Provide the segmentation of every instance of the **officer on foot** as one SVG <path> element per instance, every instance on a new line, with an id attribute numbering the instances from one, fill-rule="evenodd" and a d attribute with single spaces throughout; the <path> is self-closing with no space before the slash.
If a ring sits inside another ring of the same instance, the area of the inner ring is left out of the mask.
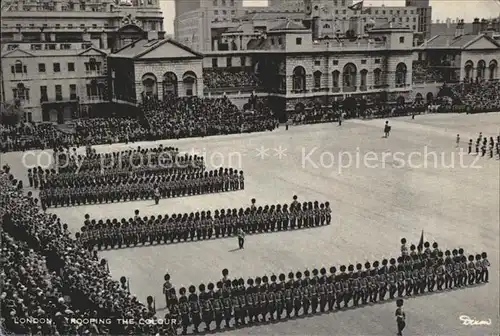
<path id="1" fill-rule="evenodd" d="M 242 228 L 239 228 L 238 231 L 238 240 L 239 248 L 242 249 L 244 248 L 245 237 L 245 233 Z"/>
<path id="2" fill-rule="evenodd" d="M 398 331 L 398 336 L 402 336 L 402 332 L 404 329 L 406 325 L 405 321 L 406 317 L 404 312 L 403 309 L 403 299 L 398 299 L 396 303 L 397 303 L 397 308 L 395 313 Z"/>

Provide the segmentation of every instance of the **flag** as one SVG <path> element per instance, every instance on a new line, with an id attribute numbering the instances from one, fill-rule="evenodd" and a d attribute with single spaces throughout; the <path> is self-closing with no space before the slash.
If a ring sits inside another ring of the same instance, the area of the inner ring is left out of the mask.
<path id="1" fill-rule="evenodd" d="M 363 4 L 364 0 L 361 1 L 356 3 L 350 6 L 348 6 L 348 8 L 354 11 L 361 10 L 363 9 Z"/>
<path id="2" fill-rule="evenodd" d="M 420 240 L 417 247 L 418 251 L 422 251 L 423 250 L 424 242 L 424 230 L 422 230 Z"/>

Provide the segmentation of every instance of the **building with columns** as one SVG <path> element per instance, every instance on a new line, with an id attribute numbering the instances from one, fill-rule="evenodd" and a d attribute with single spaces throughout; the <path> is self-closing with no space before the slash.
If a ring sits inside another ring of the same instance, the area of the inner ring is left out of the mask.
<path id="1" fill-rule="evenodd" d="M 18 0 L 2 1 L 1 59 L 2 77 L 2 97 L 4 102 L 22 109 L 27 119 L 35 121 L 65 121 L 75 116 L 84 115 L 90 111 L 105 108 L 109 101 L 106 63 L 108 54 L 135 40 L 146 37 L 148 30 L 163 35 L 163 16 L 159 7 L 159 0 L 116 1 L 112 0 L 81 1 L 57 0 L 49 2 L 41 0 L 22 1 Z"/>

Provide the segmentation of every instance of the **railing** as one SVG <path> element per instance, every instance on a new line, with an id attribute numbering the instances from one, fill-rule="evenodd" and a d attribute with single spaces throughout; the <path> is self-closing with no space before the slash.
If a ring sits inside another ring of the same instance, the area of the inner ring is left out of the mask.
<path id="1" fill-rule="evenodd" d="M 361 85 L 360 87 L 360 91 L 367 91 L 367 86 L 365 85 Z"/>
<path id="2" fill-rule="evenodd" d="M 337 93 L 341 91 L 341 88 L 339 87 L 334 87 L 330 90 L 334 93 Z"/>
<path id="3" fill-rule="evenodd" d="M 357 88 L 356 86 L 344 86 L 343 88 L 343 92 L 347 93 L 354 92 L 358 89 Z"/>

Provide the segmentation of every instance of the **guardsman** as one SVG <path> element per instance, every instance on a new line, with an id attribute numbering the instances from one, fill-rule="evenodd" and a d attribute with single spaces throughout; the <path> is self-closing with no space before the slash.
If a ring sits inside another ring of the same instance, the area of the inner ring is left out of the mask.
<path id="1" fill-rule="evenodd" d="M 486 252 L 482 252 L 481 257 L 482 258 L 481 263 L 482 268 L 481 271 L 481 281 L 487 283 L 489 282 L 489 272 L 488 267 L 490 267 L 490 263 L 487 258 L 487 254 Z"/>
<path id="2" fill-rule="evenodd" d="M 395 295 L 397 291 L 397 275 L 396 270 L 397 270 L 395 265 L 397 261 L 393 258 L 391 258 L 389 262 L 390 264 L 389 269 L 388 267 L 387 279 L 389 290 L 389 295 L 390 299 L 394 299 Z"/>
<path id="3" fill-rule="evenodd" d="M 273 274 L 271 277 L 272 284 L 274 284 L 274 287 L 273 285 L 269 286 L 269 289 L 267 293 L 267 306 L 271 321 L 274 321 L 275 319 L 274 315 L 277 310 L 277 308 L 276 283 L 277 277 Z"/>
<path id="4" fill-rule="evenodd" d="M 424 293 L 427 286 L 427 271 L 426 267 L 427 263 L 427 259 L 426 258 L 421 261 L 420 266 L 418 279 L 418 283 L 420 294 L 422 294 Z M 426 256 L 426 254 L 423 255 Z"/>
<path id="5" fill-rule="evenodd" d="M 220 330 L 221 328 L 221 324 L 224 318 L 224 314 L 223 310 L 224 308 L 221 295 L 223 293 L 221 292 L 222 286 L 222 282 L 218 282 L 217 285 L 218 291 L 214 293 L 214 296 L 212 302 L 213 309 L 214 313 L 214 317 L 216 325 L 216 330 Z"/>
<path id="6" fill-rule="evenodd" d="M 180 310 L 181 320 L 182 330 L 183 328 L 182 334 L 185 335 L 187 334 L 187 329 L 191 323 L 190 318 L 190 309 L 188 301 L 188 299 L 186 296 L 186 289 L 182 286 L 179 290 L 180 297 L 179 300 L 179 306 Z"/>
<path id="7" fill-rule="evenodd" d="M 406 280 L 405 267 L 403 263 L 403 258 L 399 257 L 397 261 L 398 261 L 396 277 L 398 297 L 402 297 L 404 293 L 406 285 L 405 282 Z"/>
<path id="8" fill-rule="evenodd" d="M 206 290 L 204 284 L 201 284 L 199 290 L 200 288 L 200 302 L 202 306 L 203 318 L 203 320 L 206 326 L 205 329 L 206 331 L 210 331 L 210 325 L 213 320 L 214 314 L 212 303 L 207 293 L 202 293 Z"/>
<path id="9" fill-rule="evenodd" d="M 413 292 L 414 282 L 412 274 L 412 264 L 408 263 L 405 263 L 404 267 L 405 277 L 405 295 L 407 296 L 411 296 Z"/>
<path id="10" fill-rule="evenodd" d="M 373 267 L 370 271 L 370 276 L 371 298 L 371 302 L 377 302 L 379 291 L 379 274 L 378 276 L 379 268 L 379 261 L 374 261 L 372 267 Z"/>
<path id="11" fill-rule="evenodd" d="M 319 278 L 318 283 L 319 306 L 321 313 L 325 312 L 325 309 L 328 302 L 327 289 L 327 284 L 326 282 L 328 278 L 324 276 L 323 276 Z M 325 275 L 326 273 L 326 269 L 322 268 L 322 270 L 325 270 Z"/>
<path id="12" fill-rule="evenodd" d="M 285 274 L 281 273 L 279 276 L 280 283 L 275 287 L 276 309 L 276 314 L 277 320 L 281 320 L 283 313 L 285 309 L 285 299 L 284 295 L 285 285 Z"/>
<path id="13" fill-rule="evenodd" d="M 445 275 L 446 271 L 444 265 L 443 259 L 438 259 L 437 261 L 437 265 L 434 271 L 436 276 L 436 278 L 437 290 L 440 291 L 442 290 L 443 286 L 445 283 Z"/>
<path id="14" fill-rule="evenodd" d="M 246 323 L 247 303 L 246 299 L 245 284 L 244 280 L 241 278 L 237 281 L 238 287 L 238 292 L 237 292 L 240 308 L 240 312 L 241 322 L 244 326 Z"/>
<path id="15" fill-rule="evenodd" d="M 468 145 L 468 154 L 471 154 L 472 150 L 473 141 L 474 140 L 470 139 Z"/>
<path id="16" fill-rule="evenodd" d="M 450 255 L 451 254 L 449 250 L 445 251 L 445 267 L 446 271 L 445 276 L 445 289 L 453 289 L 454 282 L 453 281 L 454 278 L 453 261 Z"/>
<path id="17" fill-rule="evenodd" d="M 286 313 L 286 317 L 289 319 L 293 310 L 294 305 L 293 304 L 293 287 L 292 289 L 293 284 L 293 280 L 288 281 L 290 282 L 285 283 L 284 300 L 285 307 Z M 292 274 L 292 280 L 293 278 L 293 272 Z"/>
<path id="18" fill-rule="evenodd" d="M 361 285 L 359 275 L 359 271 L 357 272 L 352 274 L 351 285 L 353 296 L 353 306 L 357 306 L 359 305 L 359 301 L 361 298 Z M 361 263 L 356 266 L 361 266 Z"/>
<path id="19" fill-rule="evenodd" d="M 238 283 L 238 279 L 237 281 L 236 279 L 232 281 L 233 289 L 231 292 L 231 305 L 234 312 L 235 325 L 239 327 L 242 318 L 241 313 L 241 308 L 238 295 L 239 294 Z"/>
<path id="20" fill-rule="evenodd" d="M 438 243 L 436 242 L 434 242 L 432 246 L 433 248 L 433 255 L 436 257 L 438 257 L 439 253 L 441 252 L 439 248 L 438 247 Z"/>
<path id="21" fill-rule="evenodd" d="M 354 269 L 354 265 L 349 265 L 348 268 L 348 274 L 345 273 L 345 268 L 343 272 L 341 267 L 341 269 L 342 281 L 344 294 L 343 299 L 344 297 L 344 308 L 347 308 L 349 303 L 352 298 L 353 290 L 352 291 L 351 280 L 351 276 Z"/>
<path id="22" fill-rule="evenodd" d="M 397 303 L 397 308 L 395 313 L 397 325 L 398 332 L 397 334 L 398 336 L 402 336 L 402 332 L 404 329 L 406 325 L 405 320 L 406 320 L 406 316 L 403 310 L 403 299 L 398 299 L 396 305 Z"/>
<path id="23" fill-rule="evenodd" d="M 346 269 L 344 265 L 340 266 L 340 270 L 343 270 L 342 274 L 335 275 L 335 273 L 332 273 L 332 268 L 336 271 L 335 267 L 331 267 L 330 271 L 332 275 L 332 279 L 335 285 L 335 295 L 336 307 L 337 309 L 341 309 L 341 303 L 343 302 L 344 298 L 344 290 L 342 281 L 345 270 Z"/>
<path id="24" fill-rule="evenodd" d="M 459 261 L 460 271 L 460 280 L 461 286 L 467 286 L 468 282 L 467 283 L 468 273 L 467 258 L 465 255 L 461 254 L 460 263 Z M 462 252 L 463 254 L 463 249 Z"/>
<path id="25" fill-rule="evenodd" d="M 190 309 L 194 332 L 197 333 L 199 332 L 199 327 L 201 323 L 200 308 L 199 302 L 198 299 L 198 295 L 194 292 L 196 292 L 196 290 L 195 286 L 191 285 L 189 288 L 189 293 L 190 293 L 188 298 Z"/>
<path id="26" fill-rule="evenodd" d="M 476 261 L 475 264 L 476 275 L 475 282 L 477 284 L 481 282 L 482 280 L 482 274 L 483 266 L 480 253 L 475 256 Z"/>
<path id="27" fill-rule="evenodd" d="M 428 255 L 429 257 L 431 254 L 430 244 L 429 242 L 425 242 L 424 245 L 424 253 Z"/>
<path id="28" fill-rule="evenodd" d="M 303 314 L 305 315 L 309 315 L 309 310 L 311 306 L 311 301 L 310 284 L 310 280 L 309 275 L 310 277 L 310 273 L 307 269 L 304 273 L 305 276 L 301 283 L 302 299 Z"/>
<path id="29" fill-rule="evenodd" d="M 413 295 L 417 295 L 419 294 L 420 286 L 420 263 L 417 261 L 415 261 L 413 265 L 413 270 L 410 271 L 410 276 L 412 280 L 413 288 Z"/>
<path id="30" fill-rule="evenodd" d="M 229 328 L 230 327 L 230 323 L 232 316 L 233 309 L 232 304 L 232 300 L 230 296 L 230 290 L 229 292 L 230 285 L 230 281 L 228 280 L 229 283 L 223 287 L 221 291 L 222 295 L 223 307 L 224 312 L 225 328 Z"/>
<path id="31" fill-rule="evenodd" d="M 302 301 L 301 280 L 302 274 L 301 272 L 297 272 L 295 276 L 297 280 L 293 283 L 294 285 L 293 296 L 295 318 L 296 316 L 297 318 L 302 307 Z"/>
<path id="32" fill-rule="evenodd" d="M 408 254 L 408 248 L 406 244 L 407 242 L 405 238 L 402 238 L 401 241 L 401 256 L 405 259 Z"/>
<path id="33" fill-rule="evenodd" d="M 256 313 L 255 315 L 256 308 L 254 304 L 253 294 L 254 288 L 254 281 L 252 278 L 248 278 L 250 279 L 247 279 L 247 283 L 248 287 L 245 289 L 246 301 L 246 306 L 248 319 L 248 323 L 251 323 L 256 322 Z"/>
<path id="34" fill-rule="evenodd" d="M 474 261 L 474 255 L 469 255 L 468 259 L 469 261 L 467 268 L 468 268 L 468 285 L 473 285 L 475 281 L 476 275 L 476 269 Z"/>

